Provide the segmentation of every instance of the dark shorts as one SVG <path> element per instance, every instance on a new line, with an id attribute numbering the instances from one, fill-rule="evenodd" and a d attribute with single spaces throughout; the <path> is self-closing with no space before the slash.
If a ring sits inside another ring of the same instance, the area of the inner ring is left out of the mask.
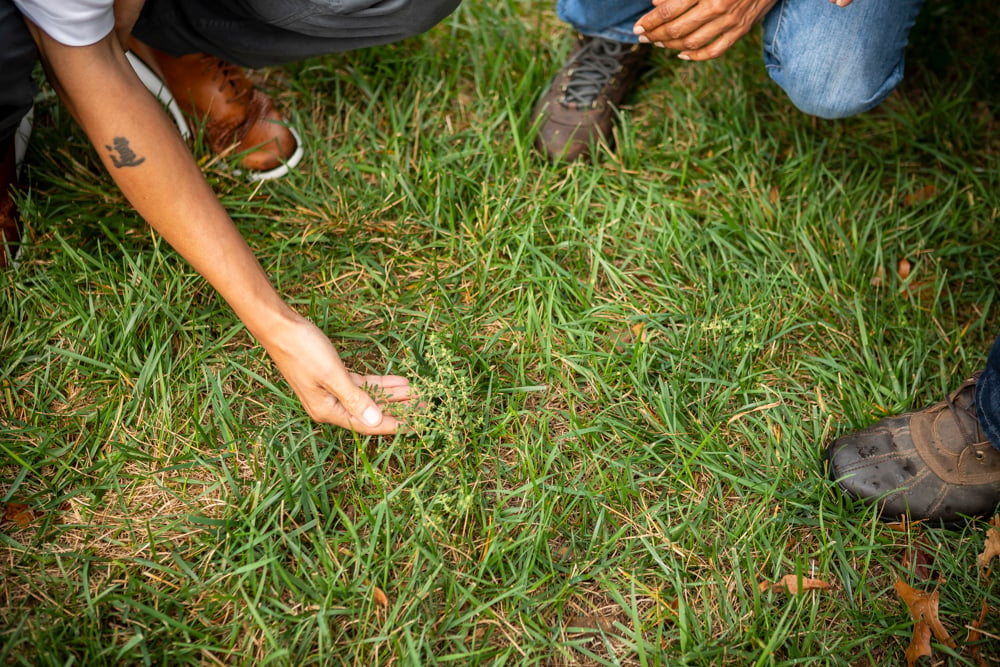
<path id="1" fill-rule="evenodd" d="M 22 118 L 27 114 L 31 107 L 37 90 L 32 74 L 38 59 L 37 49 L 21 14 L 11 0 L 0 0 L 0 65 L 0 145 L 5 144 L 13 135 Z"/>
<path id="2" fill-rule="evenodd" d="M 209 53 L 229 62 L 247 67 L 259 67 L 282 64 L 320 55 L 380 45 L 400 40 L 426 31 L 448 16 L 461 0 L 148 0 L 133 33 L 141 40 L 174 55 L 201 52 Z M 37 50 L 20 13 L 11 0 L 0 0 L 0 143 L 10 138 L 23 117 L 31 107 L 36 90 L 32 75 L 38 60 Z"/>
<path id="3" fill-rule="evenodd" d="M 209 53 L 229 62 L 247 67 L 259 67 L 281 64 L 330 53 L 352 50 L 394 42 L 427 31 L 449 15 L 458 5 L 460 0 L 213 0 L 147 0 L 134 32 L 139 39 L 174 55 L 197 52 Z"/>

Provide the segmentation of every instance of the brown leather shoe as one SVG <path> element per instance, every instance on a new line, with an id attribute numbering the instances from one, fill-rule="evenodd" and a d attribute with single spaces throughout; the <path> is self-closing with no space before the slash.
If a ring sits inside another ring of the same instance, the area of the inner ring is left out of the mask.
<path id="1" fill-rule="evenodd" d="M 22 235 L 22 223 L 12 195 L 17 182 L 14 138 L 12 136 L 9 140 L 0 144 L 0 153 L 2 157 L 0 164 L 0 269 L 5 269 L 12 263 L 20 243 Z"/>
<path id="2" fill-rule="evenodd" d="M 539 122 L 539 132 L 535 141 L 536 148 L 552 163 L 590 159 L 593 144 L 601 140 L 613 148 L 612 126 L 616 109 L 647 62 L 652 47 L 647 44 L 631 44 L 598 37 L 580 36 L 566 63 L 555 77 L 533 112 L 533 122 Z"/>
<path id="3" fill-rule="evenodd" d="M 298 162 L 302 154 L 300 143 L 291 129 L 287 126 L 270 98 L 255 87 L 239 67 L 230 65 L 208 54 L 196 54 L 174 57 L 132 38 L 129 42 L 130 50 L 164 83 L 170 94 L 169 99 L 163 99 L 165 91 L 153 90 L 165 103 L 175 102 L 182 112 L 204 126 L 205 136 L 212 150 L 220 154 L 231 149 L 240 155 L 239 165 L 259 178 L 278 177 Z M 140 77 L 149 88 L 155 87 L 140 72 Z"/>
<path id="4" fill-rule="evenodd" d="M 920 411 L 883 419 L 868 429 L 844 436 L 832 442 L 827 451 L 831 475 L 850 496 L 878 505 L 882 516 L 889 519 L 907 515 L 912 519 L 932 520 L 950 524 L 958 521 L 964 516 L 980 516 L 992 514 L 1000 503 L 1000 451 L 993 447 L 981 430 L 975 411 L 975 386 L 978 375 L 965 382 L 942 402 Z"/>

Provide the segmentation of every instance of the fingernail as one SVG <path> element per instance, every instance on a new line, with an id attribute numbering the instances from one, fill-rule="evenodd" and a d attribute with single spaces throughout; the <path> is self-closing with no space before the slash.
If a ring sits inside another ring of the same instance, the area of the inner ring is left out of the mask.
<path id="1" fill-rule="evenodd" d="M 639 25 L 635 25 L 633 28 L 633 33 L 636 35 L 641 35 L 645 32 L 645 28 L 643 26 Z"/>
<path id="2" fill-rule="evenodd" d="M 649 38 L 644 35 L 639 34 L 641 35 L 638 36 L 638 41 L 641 43 L 649 43 Z"/>
<path id="3" fill-rule="evenodd" d="M 663 42 L 656 42 L 655 41 L 654 46 L 661 48 L 665 48 L 665 46 Z"/>
<path id="4" fill-rule="evenodd" d="M 382 416 L 380 412 L 377 408 L 370 406 L 364 412 L 361 419 L 369 426 L 376 426 L 381 422 Z"/>
<path id="5" fill-rule="evenodd" d="M 677 56 L 678 58 L 686 61 L 690 61 L 691 60 L 690 56 L 684 53 L 679 53 Z"/>

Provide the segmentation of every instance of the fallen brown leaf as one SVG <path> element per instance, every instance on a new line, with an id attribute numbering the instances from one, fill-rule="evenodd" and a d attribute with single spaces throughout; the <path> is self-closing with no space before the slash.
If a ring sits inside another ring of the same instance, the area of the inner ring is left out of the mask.
<path id="1" fill-rule="evenodd" d="M 972 658 L 974 662 L 982 667 L 986 667 L 987 663 L 986 659 L 980 655 L 978 643 L 981 639 L 983 634 L 981 629 L 989 613 L 989 607 L 987 601 L 984 599 L 979 619 L 971 624 L 967 641 L 967 644 L 972 646 Z"/>
<path id="2" fill-rule="evenodd" d="M 903 555 L 903 565 L 908 569 L 912 567 L 914 575 L 923 581 L 934 579 L 934 566 L 935 558 L 931 545 L 923 534 L 918 532 L 913 539 L 905 548 Z"/>
<path id="3" fill-rule="evenodd" d="M 910 643 L 905 652 L 908 667 L 913 667 L 919 658 L 925 656 L 930 657 L 932 653 L 930 644 L 931 630 L 928 624 L 923 621 L 916 621 L 912 638 Z"/>
<path id="4" fill-rule="evenodd" d="M 900 279 L 905 281 L 910 275 L 912 268 L 912 264 L 907 258 L 903 258 L 898 261 L 897 272 L 898 276 Z"/>
<path id="5" fill-rule="evenodd" d="M 635 338 L 641 342 L 647 342 L 647 335 L 644 329 L 644 322 L 640 321 L 630 327 L 632 333 Z"/>
<path id="6" fill-rule="evenodd" d="M 896 593 L 906 605 L 912 619 L 915 623 L 915 636 L 920 621 L 927 624 L 937 640 L 953 648 L 955 647 L 955 643 L 940 621 L 938 615 L 939 594 L 937 590 L 930 593 L 913 588 L 899 578 L 895 584 Z"/>
<path id="7" fill-rule="evenodd" d="M 4 507 L 3 512 L 4 521 L 14 523 L 21 529 L 27 528 L 38 516 L 28 505 L 20 503 L 8 502 L 3 504 Z"/>
<path id="8" fill-rule="evenodd" d="M 567 627 L 585 630 L 592 630 L 606 632 L 610 632 L 614 630 L 614 619 L 607 617 L 596 615 L 575 615 L 570 618 L 568 622 Z"/>
<path id="9" fill-rule="evenodd" d="M 813 590 L 828 590 L 834 588 L 832 584 L 816 578 L 803 577 L 793 574 L 787 574 L 778 581 L 774 582 L 763 581 L 759 583 L 758 587 L 759 591 L 763 593 L 769 589 L 779 591 L 786 591 L 792 594 Z"/>
<path id="10" fill-rule="evenodd" d="M 978 556 L 977 561 L 981 568 L 987 567 L 993 558 L 1000 555 L 1000 515 L 992 517 L 991 524 L 993 527 L 989 528 L 986 533 L 984 551 Z"/>
<path id="11" fill-rule="evenodd" d="M 373 586 L 372 591 L 372 596 L 375 603 L 379 606 L 383 608 L 387 608 L 389 603 L 388 598 L 386 594 L 382 589 L 377 586 Z"/>
<path id="12" fill-rule="evenodd" d="M 666 606 L 667 608 L 672 614 L 675 620 L 679 610 L 679 598 L 673 598 Z"/>
<path id="13" fill-rule="evenodd" d="M 926 201 L 937 195 L 937 187 L 933 184 L 928 184 L 922 186 L 914 192 L 904 196 L 903 203 L 906 206 L 912 206 Z"/>

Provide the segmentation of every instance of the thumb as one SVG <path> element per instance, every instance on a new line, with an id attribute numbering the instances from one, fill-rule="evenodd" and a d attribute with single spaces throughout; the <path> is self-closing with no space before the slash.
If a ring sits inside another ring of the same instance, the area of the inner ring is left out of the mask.
<path id="1" fill-rule="evenodd" d="M 345 400 L 345 406 L 348 410 L 351 419 L 361 423 L 368 427 L 373 428 L 379 426 L 383 420 L 383 413 L 381 409 L 373 399 L 365 392 L 361 388 L 356 388 L 350 393 L 352 394 L 346 402 Z"/>
<path id="2" fill-rule="evenodd" d="M 383 412 L 372 402 L 371 404 L 364 408 L 360 416 L 360 420 L 369 427 L 376 427 L 383 421 Z"/>

